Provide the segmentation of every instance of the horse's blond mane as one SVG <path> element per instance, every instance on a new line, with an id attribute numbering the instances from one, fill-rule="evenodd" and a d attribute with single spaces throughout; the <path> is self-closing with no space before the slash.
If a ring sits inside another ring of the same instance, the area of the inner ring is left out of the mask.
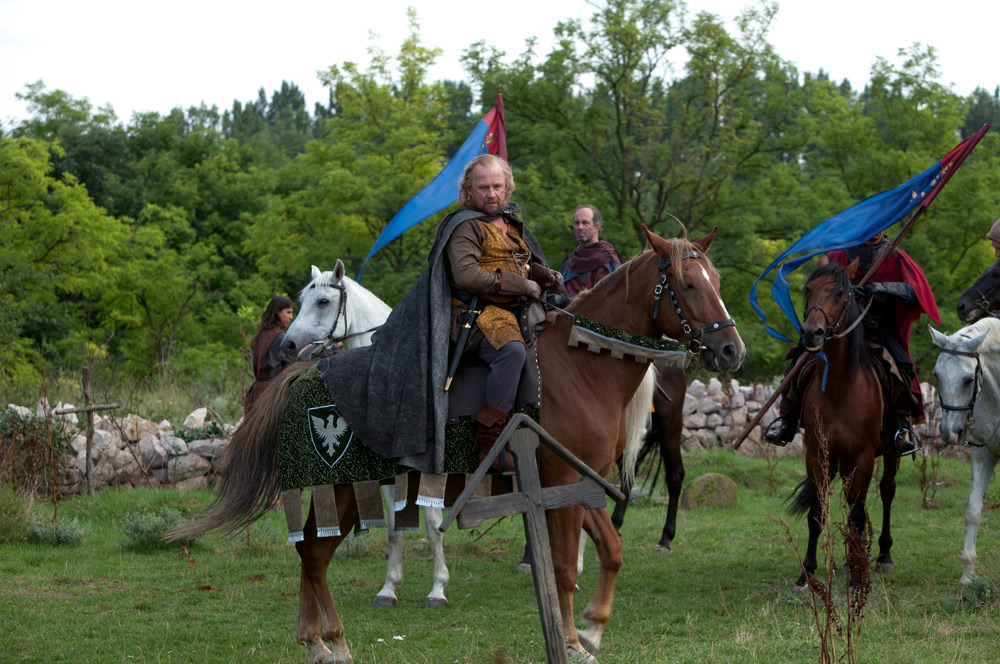
<path id="1" fill-rule="evenodd" d="M 664 238 L 669 247 L 668 258 L 671 262 L 669 273 L 670 280 L 681 286 L 687 285 L 683 275 L 683 261 L 682 257 L 685 252 L 697 251 L 704 260 L 706 269 L 710 276 L 719 277 L 719 272 L 705 252 L 695 243 L 683 238 Z M 638 259 L 653 251 L 648 247 L 641 250 L 631 259 L 627 261 L 618 269 L 598 282 L 594 287 L 579 294 L 569 308 L 572 312 L 575 303 L 582 303 L 603 289 L 610 288 L 615 279 L 625 279 L 625 298 L 628 299 L 631 282 L 631 272 Z"/>
<path id="2" fill-rule="evenodd" d="M 984 332 L 988 332 L 988 338 L 995 343 L 1000 344 L 1000 319 L 992 317 L 986 317 L 968 326 L 962 330 L 962 339 L 972 339 Z"/>

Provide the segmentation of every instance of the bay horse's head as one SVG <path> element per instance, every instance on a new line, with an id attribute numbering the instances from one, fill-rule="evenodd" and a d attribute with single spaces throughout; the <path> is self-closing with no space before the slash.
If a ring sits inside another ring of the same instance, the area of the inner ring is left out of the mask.
<path id="1" fill-rule="evenodd" d="M 660 332 L 676 340 L 687 341 L 692 352 L 700 355 L 704 367 L 712 371 L 734 371 L 739 368 L 746 352 L 745 346 L 721 298 L 719 274 L 706 254 L 717 233 L 717 227 L 708 234 L 692 242 L 682 239 L 663 239 L 643 226 L 649 245 L 659 258 L 659 281 L 654 291 L 653 322 Z"/>
<path id="2" fill-rule="evenodd" d="M 851 277 L 857 269 L 857 259 L 846 268 L 838 263 L 831 262 L 817 268 L 809 277 L 804 288 L 805 304 L 804 319 L 799 331 L 801 343 L 807 351 L 815 353 L 822 351 L 825 343 L 830 340 L 848 336 L 849 351 L 848 360 L 852 365 L 867 359 L 862 326 L 854 325 L 858 320 L 860 312 L 851 287 Z"/>
<path id="3" fill-rule="evenodd" d="M 1000 260 L 992 265 L 961 295 L 956 304 L 956 312 L 960 320 L 969 323 L 976 321 L 986 316 L 993 316 L 1000 312 Z"/>
<path id="4" fill-rule="evenodd" d="M 942 410 L 940 426 L 940 435 L 944 443 L 953 444 L 964 441 L 974 424 L 973 411 L 983 383 L 982 378 L 984 364 L 981 360 L 980 347 L 990 333 L 997 335 L 1000 331 L 1000 323 L 994 319 L 985 319 L 964 328 L 953 335 L 948 336 L 928 326 L 934 343 L 942 350 L 933 369 L 938 385 L 938 393 Z"/>
<path id="5" fill-rule="evenodd" d="M 342 261 L 338 259 L 333 271 L 322 272 L 315 266 L 311 266 L 311 281 L 300 293 L 300 310 L 286 333 L 281 345 L 281 351 L 286 361 L 308 361 L 321 355 L 325 340 L 334 340 L 346 334 L 347 319 L 345 309 L 346 304 L 345 267 Z"/>

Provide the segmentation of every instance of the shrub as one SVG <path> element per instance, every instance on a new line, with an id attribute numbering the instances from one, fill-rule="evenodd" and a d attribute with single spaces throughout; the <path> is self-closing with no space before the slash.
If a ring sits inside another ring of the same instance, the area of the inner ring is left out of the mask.
<path id="1" fill-rule="evenodd" d="M 83 544 L 86 535 L 89 529 L 87 525 L 75 518 L 53 521 L 32 516 L 29 520 L 28 529 L 28 538 L 30 542 L 56 545 L 79 546 Z"/>
<path id="2" fill-rule="evenodd" d="M 21 415 L 10 409 L 0 410 L 0 482 L 10 486 L 32 489 L 46 482 L 51 471 L 51 459 L 57 458 L 61 450 L 68 445 L 70 431 L 63 421 L 54 421 Z"/>
<path id="3" fill-rule="evenodd" d="M 181 524 L 183 518 L 180 512 L 173 508 L 165 507 L 153 512 L 134 512 L 126 514 L 121 527 L 122 537 L 120 541 L 120 547 L 135 551 L 154 551 L 174 548 L 178 544 L 171 542 L 167 542 L 163 539 L 168 530 Z"/>

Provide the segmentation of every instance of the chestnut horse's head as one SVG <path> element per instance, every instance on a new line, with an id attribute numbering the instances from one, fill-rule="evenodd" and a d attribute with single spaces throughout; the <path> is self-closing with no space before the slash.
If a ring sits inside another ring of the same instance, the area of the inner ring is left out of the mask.
<path id="1" fill-rule="evenodd" d="M 970 323 L 987 316 L 993 316 L 1000 312 L 1000 270 L 1000 260 L 992 265 L 961 295 L 956 304 L 956 312 L 961 321 Z"/>
<path id="2" fill-rule="evenodd" d="M 700 355 L 704 367 L 712 371 L 734 371 L 738 369 L 745 355 L 745 346 L 720 296 L 720 277 L 705 253 L 716 236 L 717 228 L 693 242 L 681 239 L 663 239 L 643 227 L 651 248 L 659 258 L 659 281 L 654 291 L 653 321 L 658 331 L 674 339 L 689 342 L 690 350 Z"/>

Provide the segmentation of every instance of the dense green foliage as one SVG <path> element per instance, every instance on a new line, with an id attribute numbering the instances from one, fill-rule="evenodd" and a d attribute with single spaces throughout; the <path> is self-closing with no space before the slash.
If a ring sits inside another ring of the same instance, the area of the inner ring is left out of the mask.
<path id="1" fill-rule="evenodd" d="M 504 95 L 510 157 L 518 183 L 515 197 L 551 262 L 557 266 L 575 245 L 569 221 L 576 203 L 591 202 L 604 211 L 604 233 L 626 259 L 641 249 L 641 224 L 663 235 L 719 233 L 711 254 L 723 276 L 723 294 L 750 351 L 739 379 L 768 381 L 780 373 L 785 344 L 769 337 L 746 300 L 754 280 L 780 251 L 814 225 L 864 198 L 899 184 L 927 167 L 983 123 L 1000 121 L 1000 93 L 981 90 L 964 99 L 941 84 L 932 46 L 912 45 L 874 63 L 867 82 L 832 82 L 824 72 L 802 72 L 775 54 L 766 37 L 778 7 L 767 0 L 745 10 L 731 34 L 715 15 L 689 12 L 682 0 L 604 0 L 587 26 L 572 20 L 553 26 L 560 42 L 549 54 L 538 54 L 531 42 L 513 57 L 482 41 L 467 47 L 463 59 L 471 83 L 427 80 L 439 51 L 420 42 L 416 15 L 411 12 L 411 33 L 393 57 L 374 45 L 368 64 L 338 63 L 321 73 L 330 100 L 310 111 L 294 83 L 224 111 L 202 107 L 136 115 L 124 124 L 112 112 L 35 82 L 24 89 L 32 117 L 0 132 L 0 393 L 21 396 L 39 388 L 41 366 L 75 372 L 83 363 L 99 364 L 94 380 L 140 383 L 216 385 L 248 382 L 244 350 L 266 302 L 274 294 L 293 295 L 306 283 L 311 263 L 327 270 L 340 257 L 353 275 L 393 214 L 440 170 L 499 92 Z M 983 234 L 1000 214 L 1000 137 L 991 131 L 901 246 L 924 267 L 945 318 L 944 329 L 956 330 L 953 301 L 993 259 Z M 366 267 L 364 284 L 393 304 L 421 271 L 440 214 L 387 245 Z M 934 355 L 920 322 L 914 333 L 914 357 L 927 377 Z M 761 283 L 762 305 L 777 316 Z"/>
<path id="2" fill-rule="evenodd" d="M 125 515 L 175 509 L 190 517 L 211 503 L 212 492 L 136 489 L 77 496 L 59 503 L 59 522 L 77 519 L 91 528 L 79 548 L 14 542 L 0 543 L 0 619 L 0 648 L 4 661 L 88 664 L 120 661 L 224 663 L 305 662 L 308 654 L 295 640 L 300 566 L 280 510 L 273 510 L 237 538 L 203 537 L 183 549 L 138 552 L 119 545 Z M 789 591 L 799 571 L 780 520 L 788 524 L 800 550 L 805 546 L 806 522 L 787 516 L 785 498 L 805 472 L 801 458 L 753 459 L 722 452 L 686 454 L 688 477 L 720 471 L 738 483 L 737 506 L 680 511 L 673 554 L 653 553 L 666 512 L 660 486 L 655 504 L 630 506 L 623 529 L 623 567 L 618 573 L 613 613 L 598 655 L 603 664 L 667 663 L 806 663 L 819 661 L 819 641 L 809 604 Z M 523 525 L 511 517 L 469 531 L 451 527 L 443 539 L 451 580 L 446 590 L 451 607 L 431 610 L 421 607 L 431 584 L 432 564 L 423 532 L 405 533 L 405 580 L 394 609 L 375 609 L 369 606 L 387 571 L 385 531 L 346 539 L 330 566 L 329 581 L 356 663 L 419 664 L 503 662 L 521 664 L 544 662 L 545 654 L 531 575 L 516 571 L 523 549 Z M 984 511 L 978 550 L 981 582 L 964 592 L 960 588 L 963 509 L 968 491 L 968 463 L 943 459 L 938 469 L 937 509 L 921 509 L 919 463 L 903 463 L 893 513 L 895 571 L 872 579 L 856 661 L 882 663 L 995 661 L 1000 655 L 996 633 L 1000 563 L 998 511 Z M 576 603 L 577 624 L 597 581 L 598 567 L 593 545 L 588 543 Z M 873 486 L 868 502 L 877 534 L 881 511 Z M 36 503 L 34 513 L 51 520 L 52 505 Z M 840 523 L 847 517 L 842 505 L 834 505 L 832 518 Z M 993 486 L 986 503 L 996 506 L 1000 495 Z M 845 588 L 837 587 L 837 602 L 843 611 Z"/>

